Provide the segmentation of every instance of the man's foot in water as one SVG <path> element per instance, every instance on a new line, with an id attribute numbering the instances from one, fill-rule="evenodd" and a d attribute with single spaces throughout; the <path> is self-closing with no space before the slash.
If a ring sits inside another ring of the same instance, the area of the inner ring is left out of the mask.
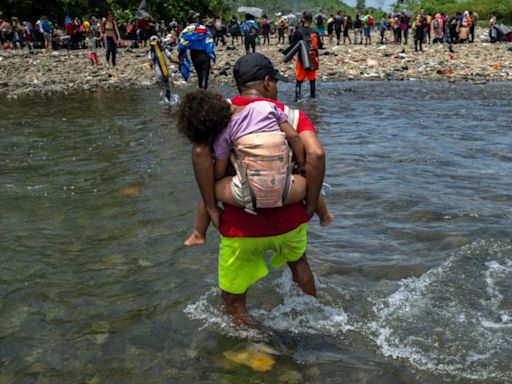
<path id="1" fill-rule="evenodd" d="M 206 244 L 206 240 L 205 236 L 200 234 L 197 230 L 193 230 L 195 231 L 185 240 L 183 244 L 186 246 L 195 246 L 202 245 Z"/>
<path id="2" fill-rule="evenodd" d="M 261 325 L 260 324 L 257 320 L 246 311 L 239 311 L 232 309 L 227 311 L 230 319 L 232 323 L 238 326 L 244 326 L 250 328 L 257 328 Z"/>
<path id="3" fill-rule="evenodd" d="M 320 226 L 327 226 L 335 219 L 335 215 L 331 213 L 327 213 L 328 214 L 324 217 L 321 217 L 320 220 Z"/>

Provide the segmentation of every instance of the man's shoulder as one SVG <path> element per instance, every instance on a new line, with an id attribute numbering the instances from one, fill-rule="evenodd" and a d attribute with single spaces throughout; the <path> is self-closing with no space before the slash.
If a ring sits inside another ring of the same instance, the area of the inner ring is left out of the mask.
<path id="1" fill-rule="evenodd" d="M 249 98 L 241 96 L 236 96 L 231 99 L 231 102 L 235 105 L 241 106 L 250 104 L 259 101 L 266 101 L 271 103 L 277 106 L 281 111 L 285 111 L 286 105 L 278 101 L 272 99 L 260 98 Z M 297 128 L 298 133 L 306 131 L 310 131 L 316 133 L 316 129 L 311 121 L 307 116 L 305 112 L 297 109 L 299 118 Z M 295 111 L 295 109 L 288 107 L 291 111 Z"/>

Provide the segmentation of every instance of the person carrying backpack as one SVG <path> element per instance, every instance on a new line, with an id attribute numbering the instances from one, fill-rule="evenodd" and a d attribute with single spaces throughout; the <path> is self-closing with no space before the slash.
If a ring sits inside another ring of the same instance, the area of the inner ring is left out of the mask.
<path id="1" fill-rule="evenodd" d="M 244 42 L 246 53 L 247 55 L 252 47 L 252 52 L 255 52 L 256 44 L 256 40 L 258 32 L 258 25 L 254 19 L 254 16 L 250 14 L 246 14 L 244 23 L 242 23 L 241 27 L 241 31 L 244 37 Z"/>
<path id="2" fill-rule="evenodd" d="M 323 44 L 323 36 L 325 33 L 325 23 L 326 19 L 327 19 L 325 15 L 323 15 L 322 10 L 319 10 L 318 14 L 314 17 L 316 27 L 316 31 L 318 34 Z"/>
<path id="3" fill-rule="evenodd" d="M 370 45 L 371 45 L 371 29 L 374 27 L 375 23 L 373 17 L 369 14 L 370 13 L 366 10 L 363 17 L 364 28 L 365 46 Z"/>
<path id="4" fill-rule="evenodd" d="M 318 33 L 312 30 L 311 25 L 313 18 L 311 14 L 306 11 L 303 16 L 303 26 L 297 29 L 293 37 L 291 45 L 284 51 L 285 55 L 295 50 L 298 44 L 302 46 L 298 50 L 298 60 L 296 60 L 295 74 L 296 76 L 296 102 L 301 98 L 301 88 L 303 81 L 307 78 L 310 84 L 310 98 L 316 98 L 316 72 L 319 68 L 318 51 L 321 47 L 321 41 Z"/>

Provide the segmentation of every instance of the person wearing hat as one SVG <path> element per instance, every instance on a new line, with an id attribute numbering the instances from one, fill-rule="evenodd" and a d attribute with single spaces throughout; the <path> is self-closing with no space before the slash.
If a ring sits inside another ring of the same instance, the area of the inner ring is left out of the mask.
<path id="1" fill-rule="evenodd" d="M 306 257 L 307 225 L 317 206 L 325 172 L 325 153 L 317 138 L 315 128 L 304 112 L 292 109 L 277 101 L 278 92 L 277 82 L 288 80 L 280 75 L 267 57 L 259 53 L 250 53 L 239 58 L 234 67 L 233 72 L 240 95 L 230 99 L 234 106 L 243 107 L 257 101 L 265 100 L 272 103 L 279 109 L 287 114 L 289 123 L 296 129 L 305 148 L 306 155 L 305 170 L 307 185 L 306 201 L 277 208 L 256 209 L 257 215 L 249 214 L 242 208 L 225 204 L 222 216 L 216 204 L 215 195 L 211 187 L 214 183 L 212 167 L 212 156 L 210 146 L 194 146 L 192 153 L 193 164 L 196 180 L 208 212 L 213 212 L 212 222 L 218 227 L 220 234 L 218 272 L 221 294 L 227 313 L 237 323 L 254 324 L 246 308 L 246 298 L 249 287 L 269 273 L 263 255 L 268 251 L 274 252 L 269 264 L 274 268 L 278 268 L 287 263 L 291 270 L 294 282 L 308 295 L 316 296 L 316 288 L 313 275 Z"/>
<path id="2" fill-rule="evenodd" d="M 318 53 L 321 43 L 320 36 L 311 27 L 313 16 L 308 12 L 304 12 L 302 21 L 303 25 L 294 32 L 290 46 L 285 50 L 285 54 L 291 51 L 299 42 L 304 41 L 306 44 L 307 52 L 303 52 L 299 51 L 298 58 L 296 61 L 295 71 L 296 79 L 296 86 L 295 97 L 296 101 L 300 100 L 302 83 L 307 79 L 310 84 L 310 98 L 316 98 L 316 72 L 319 66 Z M 303 57 L 304 54 L 308 55 L 307 57 Z"/>
<path id="3" fill-rule="evenodd" d="M 214 41 L 212 35 L 207 27 L 199 22 L 199 13 L 190 10 L 189 15 L 189 20 L 190 24 L 180 33 L 177 50 L 179 58 L 179 69 L 184 79 L 188 82 L 191 64 L 187 54 L 190 52 L 190 57 L 198 78 L 198 84 L 199 88 L 207 89 L 211 64 L 215 65 L 216 57 L 214 50 Z"/>

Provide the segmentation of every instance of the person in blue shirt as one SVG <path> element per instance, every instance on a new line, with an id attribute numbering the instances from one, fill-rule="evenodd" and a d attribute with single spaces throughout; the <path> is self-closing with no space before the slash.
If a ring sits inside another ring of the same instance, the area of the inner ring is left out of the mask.
<path id="1" fill-rule="evenodd" d="M 254 16 L 250 14 L 245 14 L 245 20 L 242 24 L 240 28 L 244 39 L 244 43 L 246 52 L 247 55 L 251 48 L 253 53 L 255 52 L 257 35 L 258 35 L 258 25 L 254 19 Z"/>
<path id="2" fill-rule="evenodd" d="M 385 34 L 388 29 L 389 24 L 388 21 L 388 15 L 386 14 L 384 14 L 381 20 L 380 25 L 381 43 L 382 44 L 384 44 Z"/>
<path id="3" fill-rule="evenodd" d="M 191 24 L 182 31 L 180 35 L 177 49 L 179 57 L 179 70 L 186 81 L 188 81 L 191 65 L 188 56 L 188 52 L 190 52 L 190 57 L 198 78 L 198 82 L 199 88 L 207 89 L 211 63 L 215 66 L 216 56 L 214 50 L 214 42 L 211 34 L 207 27 L 199 23 L 199 14 L 194 12 L 190 12 L 189 17 Z"/>

